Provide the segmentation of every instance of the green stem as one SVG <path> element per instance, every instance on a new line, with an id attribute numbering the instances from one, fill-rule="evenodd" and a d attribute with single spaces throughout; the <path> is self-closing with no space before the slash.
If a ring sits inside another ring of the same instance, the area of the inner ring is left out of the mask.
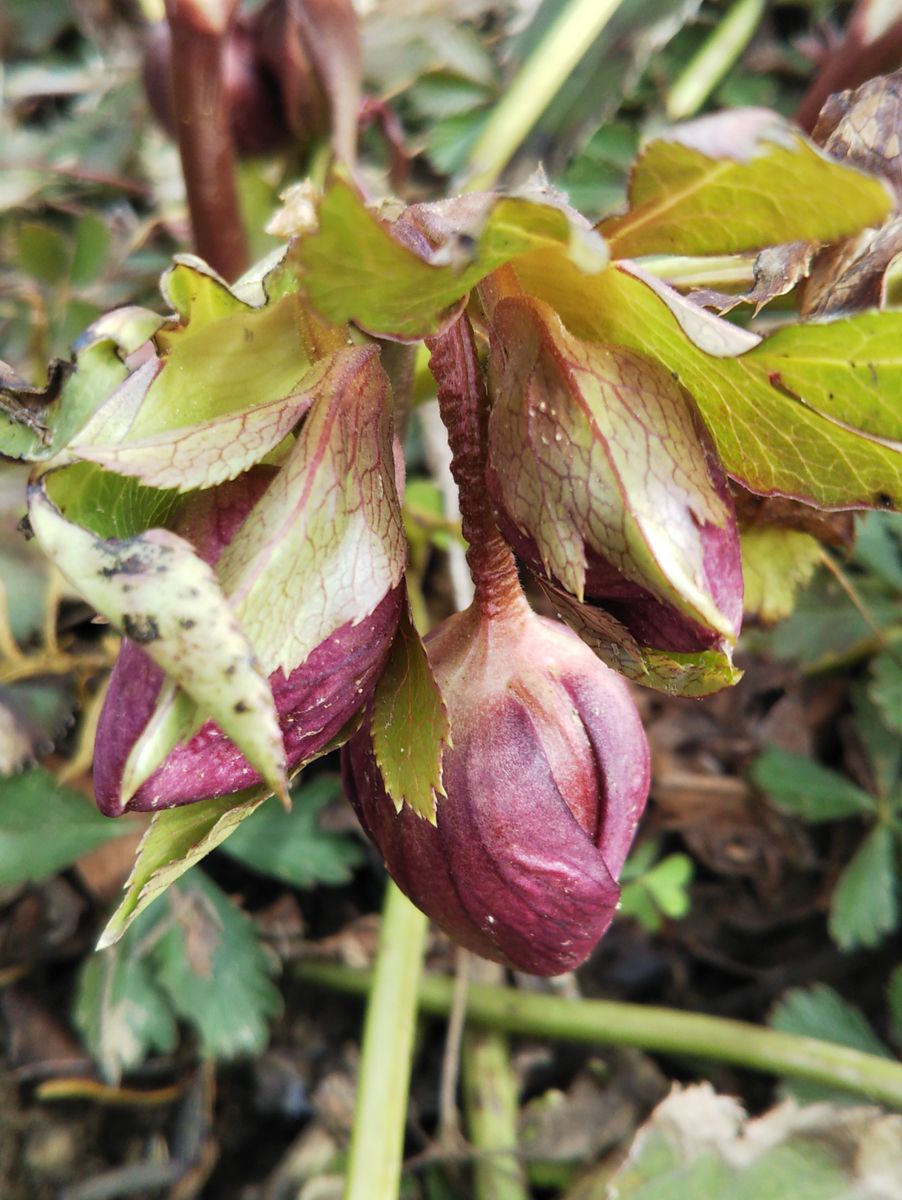
<path id="1" fill-rule="evenodd" d="M 522 1035 L 548 1037 L 591 1044 L 620 1044 L 656 1052 L 712 1059 L 759 1071 L 800 1078 L 856 1093 L 895 1108 L 902 1108 L 902 1064 L 841 1045 L 763 1028 L 746 1022 L 643 1005 L 595 1000 L 574 1001 L 562 997 L 521 992 L 503 987 L 473 984 L 469 991 L 468 1019 L 484 1027 Z M 372 982 L 372 973 L 329 963 L 300 963 L 296 969 L 305 981 L 343 992 L 367 994 Z M 427 975 L 420 984 L 419 1003 L 423 1011 L 440 1017 L 448 1012 L 454 983 L 448 978 Z"/>
<path id="2" fill-rule="evenodd" d="M 519 1105 L 517 1084 L 511 1067 L 507 1036 L 499 1031 L 474 1028 L 466 1031 L 462 1047 L 463 1091 L 469 1139 L 477 1153 L 474 1165 L 474 1200 L 526 1200 L 528 1194 L 524 1172 L 517 1155 Z M 487 977 L 496 965 L 476 960 L 473 968 Z"/>
<path id="3" fill-rule="evenodd" d="M 491 188 L 527 135 L 620 5 L 623 0 L 569 0 L 542 40 L 535 48 L 492 113 L 470 156 L 471 176 L 467 179 L 466 190 L 477 191 Z"/>
<path id="4" fill-rule="evenodd" d="M 354 1122 L 345 1187 L 344 1200 L 398 1200 L 418 995 L 428 922 L 389 879 L 387 884 L 375 970 L 367 973 L 368 1006 L 365 1020 Z"/>
<path id="5" fill-rule="evenodd" d="M 670 90 L 666 108 L 668 119 L 675 121 L 693 116 L 702 106 L 745 49 L 757 30 L 765 10 L 766 0 L 737 0 L 725 18 L 718 21 L 712 33 L 677 78 Z"/>

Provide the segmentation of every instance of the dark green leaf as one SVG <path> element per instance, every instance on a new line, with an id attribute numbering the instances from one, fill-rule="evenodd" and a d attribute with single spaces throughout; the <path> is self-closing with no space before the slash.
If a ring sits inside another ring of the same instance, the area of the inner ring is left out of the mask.
<path id="1" fill-rule="evenodd" d="M 868 692 L 880 711 L 884 723 L 897 734 L 902 736 L 902 664 L 899 660 L 902 655 L 902 647 L 896 647 L 877 656 L 872 662 L 872 681 Z"/>
<path id="2" fill-rule="evenodd" d="M 859 946 L 875 946 L 896 929 L 899 919 L 898 849 L 891 829 L 885 824 L 879 824 L 866 838 L 838 880 L 832 895 L 829 925 L 831 936 L 841 949 L 849 950 Z"/>
<path id="3" fill-rule="evenodd" d="M 289 813 L 270 801 L 234 831 L 222 847 L 223 851 L 257 872 L 274 877 L 292 886 L 307 888 L 320 884 L 336 885 L 348 882 L 354 869 L 363 859 L 363 850 L 359 842 L 345 834 L 330 832 L 320 827 L 319 819 L 325 807 L 341 794 L 341 782 L 336 776 L 322 776 L 295 789 L 292 794 L 292 808 Z"/>
<path id="4" fill-rule="evenodd" d="M 821 766 L 805 756 L 788 752 L 777 748 L 769 748 L 755 760 L 750 773 L 755 784 L 768 795 L 777 808 L 813 823 L 873 813 L 875 800 L 865 792 L 837 773 Z"/>
<path id="5" fill-rule="evenodd" d="M 102 843 L 130 832 L 131 824 L 119 825 L 102 816 L 85 794 L 58 784 L 49 772 L 35 768 L 11 777 L 0 779 L 0 883 L 7 884 L 41 880 L 70 865 L 78 858 Z"/>
<path id="6" fill-rule="evenodd" d="M 863 684 L 855 687 L 852 692 L 856 731 L 867 755 L 876 794 L 886 798 L 893 790 L 902 772 L 902 740 L 883 723 L 880 713 Z"/>

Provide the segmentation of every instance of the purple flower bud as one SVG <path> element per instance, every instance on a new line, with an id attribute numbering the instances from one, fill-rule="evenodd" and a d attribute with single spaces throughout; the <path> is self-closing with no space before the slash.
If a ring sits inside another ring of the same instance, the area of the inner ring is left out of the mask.
<path id="1" fill-rule="evenodd" d="M 310 759 L 327 747 L 369 699 L 386 662 L 403 601 L 402 586 L 389 591 L 369 616 L 355 625 L 350 621 L 324 640 L 304 662 L 287 675 L 279 668 L 269 678 L 280 721 L 289 770 Z M 164 673 L 136 643 L 125 637 L 112 673 L 97 731 L 94 768 L 96 802 L 107 816 L 121 815 L 120 783 L 129 754 L 153 713 L 165 679 Z M 172 807 L 245 789 L 262 781 L 232 741 L 210 720 L 185 743 L 179 744 L 125 805 L 125 809 L 144 811 Z M 213 566 L 269 483 L 274 473 L 260 466 L 232 482 L 199 494 L 182 520 L 178 532 L 194 544 L 198 554 Z"/>
<path id="2" fill-rule="evenodd" d="M 405 893 L 457 942 L 483 956 L 535 974 L 555 975 L 582 964 L 610 924 L 620 893 L 617 879 L 644 807 L 649 784 L 649 754 L 643 728 L 626 684 L 565 627 L 535 615 L 522 600 L 488 619 L 476 606 L 443 623 L 427 640 L 428 659 L 448 709 L 452 742 L 443 757 L 444 797 L 439 797 L 434 827 L 406 807 L 398 814 L 385 790 L 366 726 L 347 745 L 342 755 L 346 788 L 365 830 L 383 854 L 390 874 Z"/>

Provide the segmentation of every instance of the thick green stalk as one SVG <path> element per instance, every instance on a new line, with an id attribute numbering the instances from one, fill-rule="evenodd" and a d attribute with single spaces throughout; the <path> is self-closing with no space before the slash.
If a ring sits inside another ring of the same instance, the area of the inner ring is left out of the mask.
<path id="1" fill-rule="evenodd" d="M 523 65 L 490 117 L 470 156 L 471 174 L 466 183 L 467 191 L 477 191 L 491 188 L 527 135 L 620 5 L 623 0 L 569 0 L 542 40 Z"/>
<path id="2" fill-rule="evenodd" d="M 506 1034 L 493 1030 L 471 1028 L 466 1031 L 462 1044 L 463 1092 L 469 1140 L 476 1151 L 474 1166 L 474 1200 L 527 1200 L 528 1193 L 524 1170 L 517 1154 L 519 1105 L 516 1081 L 512 1070 Z M 493 963 L 473 960 L 474 979 L 483 978 L 487 983 L 502 976 L 502 969 Z"/>
<path id="3" fill-rule="evenodd" d="M 398 1200 L 418 995 L 428 922 L 389 879 L 387 884 L 375 970 L 367 973 L 369 997 L 363 1037 L 354 1122 L 344 1194 L 345 1200 Z"/>
<path id="4" fill-rule="evenodd" d="M 718 21 L 712 33 L 676 79 L 669 93 L 666 108 L 668 119 L 675 121 L 685 119 L 696 114 L 745 49 L 757 30 L 765 10 L 767 0 L 737 0 L 725 18 Z"/>
<path id="5" fill-rule="evenodd" d="M 630 1045 L 649 1051 L 712 1059 L 759 1071 L 803 1079 L 843 1089 L 902 1110 L 902 1064 L 841 1045 L 763 1028 L 746 1022 L 643 1005 L 594 1000 L 574 1001 L 561 997 L 527 993 L 503 987 L 473 984 L 469 992 L 468 1018 L 477 1025 L 512 1033 L 587 1043 Z M 367 994 L 373 974 L 335 964 L 303 963 L 296 968 L 302 979 L 328 988 L 358 994 Z M 426 976 L 420 985 L 419 1002 L 421 1010 L 440 1017 L 449 1011 L 453 984 L 449 978 Z"/>

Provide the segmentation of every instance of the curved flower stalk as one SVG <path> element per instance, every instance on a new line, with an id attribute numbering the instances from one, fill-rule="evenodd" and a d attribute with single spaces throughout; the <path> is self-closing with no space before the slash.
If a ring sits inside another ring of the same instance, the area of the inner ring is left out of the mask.
<path id="1" fill-rule="evenodd" d="M 583 962 L 611 922 L 619 895 L 617 879 L 645 803 L 649 779 L 648 748 L 638 714 L 625 684 L 569 630 L 532 612 L 519 585 L 513 557 L 494 524 L 484 487 L 484 386 L 469 323 L 463 318 L 432 344 L 431 367 L 438 382 L 442 414 L 449 428 L 476 596 L 471 608 L 442 623 L 425 642 L 429 666 L 447 709 L 451 739 L 442 756 L 442 781 L 433 824 L 406 806 L 396 813 L 370 727 L 366 725 L 346 747 L 342 761 L 347 790 L 365 830 L 378 846 L 395 881 L 407 895 L 457 941 L 484 956 L 537 974 L 557 974 Z"/>

